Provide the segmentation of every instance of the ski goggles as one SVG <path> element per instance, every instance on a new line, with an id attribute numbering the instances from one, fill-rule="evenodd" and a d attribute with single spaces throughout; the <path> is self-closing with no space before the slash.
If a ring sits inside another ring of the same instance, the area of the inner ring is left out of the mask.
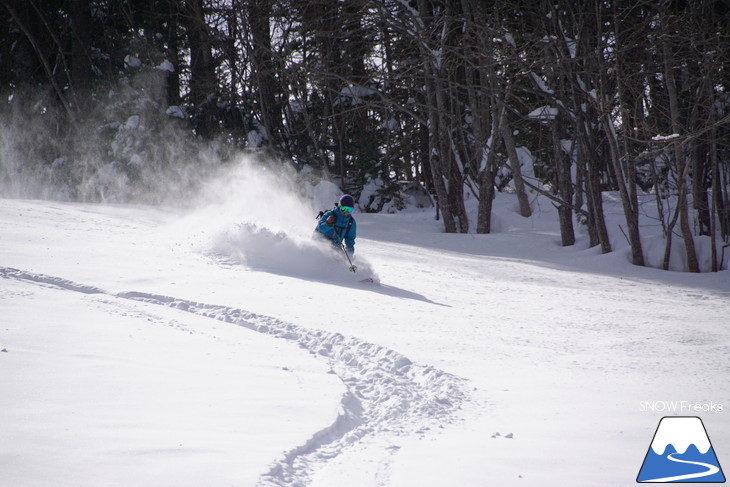
<path id="1" fill-rule="evenodd" d="M 350 213 L 353 211 L 353 207 L 347 206 L 340 206 L 340 208 L 341 212 L 346 213 Z"/>

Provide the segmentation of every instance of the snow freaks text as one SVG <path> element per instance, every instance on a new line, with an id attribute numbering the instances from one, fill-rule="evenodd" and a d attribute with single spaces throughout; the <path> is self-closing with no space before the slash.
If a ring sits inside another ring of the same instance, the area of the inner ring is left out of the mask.
<path id="1" fill-rule="evenodd" d="M 640 401 L 639 408 L 641 412 L 654 412 L 682 414 L 703 413 L 719 413 L 724 411 L 724 404 L 712 401 L 699 403 L 682 400 L 659 400 L 657 401 Z"/>

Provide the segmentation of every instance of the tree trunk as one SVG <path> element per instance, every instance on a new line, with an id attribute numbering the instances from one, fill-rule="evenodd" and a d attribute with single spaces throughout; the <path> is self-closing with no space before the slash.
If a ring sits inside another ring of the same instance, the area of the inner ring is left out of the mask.
<path id="1" fill-rule="evenodd" d="M 632 199 L 624 169 L 622 166 L 618 140 L 609 114 L 605 114 L 602 118 L 604 129 L 608 137 L 611 159 L 616 178 L 629 233 L 628 237 L 632 255 L 632 264 L 639 266 L 644 266 L 645 264 L 640 236 L 638 216 L 638 208 L 636 202 Z M 623 157 L 628 157 L 628 154 L 623 154 Z"/>
<path id="2" fill-rule="evenodd" d="M 451 68 L 454 62 L 455 46 L 451 45 L 460 29 L 455 30 L 454 20 L 451 9 L 452 4 L 448 2 L 446 11 L 433 16 L 432 7 L 426 0 L 418 0 L 418 10 L 423 15 L 419 43 L 426 95 L 425 103 L 429 121 L 429 141 L 430 167 L 446 233 L 467 232 L 468 226 L 463 198 L 463 175 L 455 160 L 455 150 L 452 131 L 455 130 L 450 119 L 454 116 L 452 100 L 447 100 L 447 95 L 452 88 Z M 432 22 L 428 29 L 424 28 L 426 22 Z"/>
<path id="3" fill-rule="evenodd" d="M 203 0 L 185 0 L 185 7 L 184 16 L 190 48 L 190 101 L 197 113 L 195 117 L 196 123 L 196 130 L 202 138 L 208 139 L 213 136 L 216 123 L 216 107 L 217 83 L 209 33 L 205 17 Z"/>
<path id="4" fill-rule="evenodd" d="M 606 254 L 612 251 L 604 214 L 601 184 L 601 161 L 598 155 L 598 150 L 594 141 L 596 135 L 591 129 L 581 111 L 579 110 L 576 126 L 579 159 L 585 159 L 586 171 L 585 184 L 586 204 L 588 211 L 588 224 L 591 246 L 600 244 L 602 253 Z"/>
<path id="5" fill-rule="evenodd" d="M 509 159 L 511 170 L 519 205 L 520 215 L 524 217 L 530 217 L 532 213 L 522 175 L 520 160 L 512 136 L 512 131 L 507 120 L 504 100 L 500 99 L 497 102 L 500 113 L 500 133 Z"/>
<path id="6" fill-rule="evenodd" d="M 181 104 L 180 81 L 181 62 L 180 59 L 179 38 L 180 6 L 175 2 L 168 3 L 168 21 L 166 27 L 166 34 L 167 46 L 166 53 L 167 59 L 171 61 L 174 67 L 174 72 L 168 72 L 166 89 L 167 97 L 167 102 L 169 106 L 177 106 Z"/>
<path id="7" fill-rule="evenodd" d="M 718 272 L 723 262 L 718 262 L 717 243 L 716 239 L 717 233 L 715 219 L 715 215 L 717 211 L 717 198 L 712 198 L 710 218 L 711 258 L 712 260 L 711 267 L 711 272 Z M 719 181 L 718 161 L 716 145 L 716 128 L 711 129 L 710 152 L 712 177 L 712 191 L 713 195 L 719 191 Z M 715 117 L 711 114 L 710 118 L 712 121 Z"/>
<path id="8" fill-rule="evenodd" d="M 704 134 L 697 137 L 692 141 L 691 152 L 692 175 L 691 180 L 692 207 L 696 211 L 699 235 L 710 236 L 711 218 L 709 198 L 711 164 L 709 142 Z M 702 131 L 704 124 L 714 117 L 710 114 L 714 109 L 712 105 L 712 95 L 707 78 L 702 76 L 695 63 L 691 63 L 693 76 L 701 80 L 697 89 L 697 101 L 693 104 L 688 125 L 690 133 Z"/>
<path id="9" fill-rule="evenodd" d="M 60 102 L 64 108 L 68 116 L 71 123 L 75 125 L 76 119 L 75 114 L 64 93 L 64 91 L 57 81 L 44 53 L 42 51 L 34 34 L 20 17 L 17 12 L 9 2 L 4 2 L 5 6 L 8 10 L 13 20 L 26 37 L 29 43 L 32 47 L 44 71 Z"/>
<path id="10" fill-rule="evenodd" d="M 496 144 L 499 139 L 499 118 L 496 114 L 496 108 L 491 118 L 493 126 L 489 140 L 485 147 L 487 152 L 485 161 L 478 174 L 479 180 L 479 201 L 478 210 L 477 233 L 487 234 L 491 232 L 491 214 L 495 192 L 495 187 L 494 182 L 496 162 Z"/>
<path id="11" fill-rule="evenodd" d="M 249 0 L 247 3 L 249 27 L 252 41 L 249 54 L 251 61 L 251 67 L 256 84 L 255 90 L 258 96 L 259 108 L 259 113 L 263 127 L 265 128 L 267 141 L 272 145 L 276 145 L 280 141 L 281 127 L 281 111 L 276 99 L 279 85 L 275 75 L 275 70 L 272 53 L 271 33 L 270 21 L 272 5 L 268 0 Z"/>
<path id="12" fill-rule="evenodd" d="M 446 128 L 441 128 L 441 120 L 438 113 L 436 98 L 436 93 L 438 89 L 435 85 L 436 81 L 434 76 L 429 73 L 426 80 L 427 102 L 430 123 L 429 134 L 429 160 L 430 168 L 434 185 L 439 204 L 439 208 L 443 219 L 445 233 L 457 233 L 457 224 L 453 212 L 449 195 L 449 189 L 446 182 L 448 177 L 446 171 L 447 165 L 443 160 L 443 144 L 439 133 Z"/>
<path id="13" fill-rule="evenodd" d="M 727 189 L 730 185 L 728 183 L 728 168 L 724 165 L 720 165 L 718 161 L 719 158 L 717 154 L 719 143 L 715 134 L 713 137 L 713 198 L 721 237 L 724 241 L 730 238 L 730 199 Z"/>
<path id="14" fill-rule="evenodd" d="M 678 171 L 681 175 L 678 182 L 680 186 L 678 198 L 678 207 L 680 226 L 686 249 L 688 267 L 690 272 L 699 272 L 699 265 L 695 249 L 694 241 L 689 222 L 689 214 L 687 196 L 687 182 L 686 177 L 689 170 L 690 161 L 686 161 L 682 155 L 682 151 L 679 142 L 673 142 L 674 155 Z M 670 103 L 670 113 L 673 132 L 677 134 L 683 133 L 680 119 L 679 106 L 677 90 L 672 70 L 673 60 L 667 38 L 662 36 L 662 46 L 664 61 L 664 69 L 665 81 Z M 665 26 L 665 19 L 661 19 L 661 25 Z"/>
<path id="15" fill-rule="evenodd" d="M 587 16 L 580 12 L 578 7 L 573 11 L 570 20 L 573 30 L 582 33 L 574 42 L 575 55 L 571 57 L 567 38 L 563 37 L 565 44 L 560 51 L 564 68 L 568 74 L 566 81 L 569 85 L 571 102 L 574 114 L 574 129 L 577 160 L 581 169 L 583 192 L 588 213 L 587 222 L 590 246 L 600 245 L 603 254 L 611 252 L 611 246 L 604 215 L 601 182 L 601 177 L 605 164 L 597 141 L 601 138 L 593 126 L 598 118 L 595 111 L 595 99 L 588 91 L 597 84 L 593 80 L 599 77 L 596 58 L 592 54 L 597 51 L 600 36 L 596 35 L 596 23 L 600 15 L 597 9 L 601 7 L 595 4 L 586 10 Z M 551 25 L 559 24 L 556 18 Z M 576 207 L 581 206 L 576 199 Z"/>
<path id="16" fill-rule="evenodd" d="M 643 267 L 645 263 L 640 235 L 639 212 L 635 176 L 635 161 L 633 155 L 629 149 L 629 130 L 633 121 L 632 112 L 633 107 L 627 104 L 626 95 L 628 80 L 624 79 L 621 54 L 625 48 L 623 44 L 623 37 L 619 36 L 618 14 L 614 8 L 613 29 L 617 53 L 614 64 L 616 88 L 615 92 L 618 96 L 618 107 L 622 122 L 623 136 L 621 142 L 616 133 L 610 108 L 605 106 L 601 107 L 601 121 L 608 140 L 611 161 L 615 178 L 620 194 L 625 217 L 628 228 L 628 237 L 632 255 L 632 264 Z M 603 102 L 609 98 L 605 90 L 605 85 L 601 85 L 599 98 Z M 604 76 L 609 70 L 604 70 Z"/>
<path id="17" fill-rule="evenodd" d="M 557 184 L 557 193 L 562 201 L 568 202 L 572 202 L 574 190 L 571 175 L 572 158 L 564 152 L 559 134 L 559 120 L 557 117 L 551 125 L 551 129 Z M 573 224 L 573 213 L 571 207 L 563 204 L 559 204 L 558 209 L 562 246 L 570 246 L 575 244 L 575 236 Z"/>
<path id="18" fill-rule="evenodd" d="M 88 94 L 92 86 L 92 64 L 89 49 L 92 44 L 92 21 L 89 2 L 82 0 L 71 0 L 70 5 L 71 26 L 72 32 L 71 61 L 71 77 L 74 94 L 78 108 L 83 111 L 87 110 Z"/>

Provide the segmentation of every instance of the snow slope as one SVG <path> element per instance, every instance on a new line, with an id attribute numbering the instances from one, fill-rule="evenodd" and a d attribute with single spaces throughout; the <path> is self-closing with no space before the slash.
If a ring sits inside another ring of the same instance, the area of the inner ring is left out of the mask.
<path id="1" fill-rule="evenodd" d="M 730 328 L 730 281 L 727 271 L 697 275 L 630 266 L 619 228 L 614 228 L 616 252 L 604 256 L 586 246 L 583 235 L 574 248 L 561 248 L 553 207 L 545 200 L 535 199 L 535 217 L 522 219 L 510 194 L 495 200 L 495 233 L 488 235 L 446 235 L 430 210 L 410 210 L 394 215 L 358 214 L 357 274 L 348 273 L 341 259 L 311 241 L 313 206 L 286 192 L 276 193 L 261 175 L 188 210 L 0 199 L 0 419 L 0 475 L 3 485 L 267 486 L 271 485 L 354 486 L 592 486 L 632 484 L 663 412 L 641 411 L 640 401 L 679 400 L 694 404 L 721 403 L 725 409 L 683 415 L 701 415 L 721 464 L 730 464 Z M 358 283 L 364 275 L 374 275 L 380 284 Z M 608 197 L 608 211 L 621 211 Z"/>

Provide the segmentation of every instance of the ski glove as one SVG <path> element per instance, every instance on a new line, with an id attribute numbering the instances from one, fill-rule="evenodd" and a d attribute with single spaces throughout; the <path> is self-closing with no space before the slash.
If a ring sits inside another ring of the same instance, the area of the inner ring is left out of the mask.
<path id="1" fill-rule="evenodd" d="M 332 226 L 336 223 L 337 219 L 336 215 L 333 214 L 328 217 L 326 221 L 327 225 Z"/>

